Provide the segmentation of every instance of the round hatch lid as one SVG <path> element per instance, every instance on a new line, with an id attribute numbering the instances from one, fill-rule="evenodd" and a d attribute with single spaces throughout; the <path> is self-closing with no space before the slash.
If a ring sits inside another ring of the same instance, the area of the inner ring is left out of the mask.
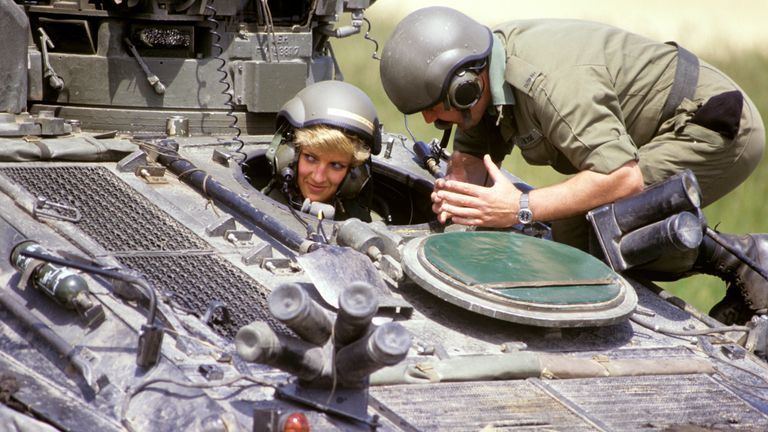
<path id="1" fill-rule="evenodd" d="M 444 300 L 471 311 L 506 321 L 545 327 L 580 327 L 609 325 L 625 320 L 634 310 L 637 304 L 637 296 L 630 284 L 600 260 L 580 250 L 556 242 L 508 232 L 486 231 L 468 231 L 437 234 L 411 240 L 404 248 L 404 268 L 409 277 L 423 288 Z"/>

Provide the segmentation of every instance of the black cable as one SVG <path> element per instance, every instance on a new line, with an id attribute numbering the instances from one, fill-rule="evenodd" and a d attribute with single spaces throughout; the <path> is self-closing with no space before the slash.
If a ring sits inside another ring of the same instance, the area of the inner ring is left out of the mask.
<path id="1" fill-rule="evenodd" d="M 378 42 L 374 39 L 370 37 L 370 32 L 372 27 L 371 23 L 368 19 L 364 17 L 363 20 L 368 26 L 368 30 L 366 31 L 364 35 L 364 39 L 369 41 L 373 43 L 375 47 L 372 56 L 373 59 L 377 60 L 381 60 L 379 56 L 378 57 L 379 46 Z"/>
<path id="2" fill-rule="evenodd" d="M 222 38 L 218 31 L 219 23 L 216 17 L 217 13 L 216 9 L 212 6 L 213 0 L 206 1 L 205 10 L 211 13 L 206 16 L 206 21 L 212 24 L 209 32 L 212 36 L 213 58 L 219 61 L 219 66 L 215 69 L 221 74 L 218 82 L 224 86 L 221 94 L 226 98 L 225 104 L 228 108 L 226 115 L 231 121 L 228 127 L 234 130 L 235 134 L 233 141 L 238 143 L 238 147 L 234 151 L 243 157 L 237 164 L 243 164 L 248 156 L 242 150 L 245 144 L 240 137 L 242 133 L 241 127 L 237 126 L 238 118 L 234 113 L 235 109 L 234 97 L 231 84 L 229 82 L 229 74 L 225 68 L 227 63 L 222 56 L 224 49 L 220 43 Z"/>
<path id="3" fill-rule="evenodd" d="M 439 144 L 439 148 L 437 156 L 437 161 L 444 160 L 449 160 L 445 154 L 445 150 L 447 147 L 453 130 L 453 126 L 449 128 L 444 130 L 443 135 Z M 433 151 L 434 153 L 434 148 Z"/>
<path id="4" fill-rule="evenodd" d="M 206 389 L 229 386 L 239 381 L 244 380 L 250 381 L 254 385 L 269 387 L 277 389 L 278 385 L 249 376 L 243 375 L 239 375 L 225 381 L 199 383 L 187 382 L 164 378 L 156 378 L 148 380 L 144 382 L 130 392 L 124 399 L 121 409 L 121 422 L 130 432 L 135 432 L 126 416 L 131 400 L 138 394 L 144 391 L 150 386 L 159 383 L 165 383 L 177 385 L 183 387 L 199 389 Z"/>
<path id="5" fill-rule="evenodd" d="M 413 198 L 409 187 L 408 191 L 409 191 L 407 195 L 405 194 L 399 189 L 385 183 L 380 183 L 382 184 L 377 184 L 376 188 L 386 188 L 394 194 L 400 196 L 403 200 L 408 202 L 409 206 L 409 216 L 407 225 L 410 225 L 412 223 L 415 211 L 415 207 Z"/>
<path id="6" fill-rule="evenodd" d="M 755 384 L 749 383 L 742 380 L 737 381 L 732 378 L 721 370 L 713 366 L 714 369 L 718 375 L 728 382 L 739 386 L 744 385 L 760 389 L 768 389 L 768 380 L 756 373 L 736 364 L 732 361 L 731 361 L 709 356 L 714 360 L 722 363 L 730 367 L 737 369 L 742 372 L 752 376 L 757 379 L 765 383 L 765 385 Z M 765 400 L 765 397 L 759 397 L 760 399 Z"/>
<path id="7" fill-rule="evenodd" d="M 154 289 L 141 277 L 117 270 L 104 268 L 93 265 L 65 259 L 31 250 L 20 251 L 20 255 L 30 257 L 64 267 L 74 268 L 79 270 L 113 279 L 120 280 L 141 287 L 149 299 L 149 312 L 147 320 L 148 324 L 153 326 L 155 321 L 157 310 L 157 297 Z"/>
<path id="8" fill-rule="evenodd" d="M 284 181 L 281 192 L 288 198 L 287 206 L 294 217 L 298 221 L 303 225 L 306 231 L 308 236 L 313 233 L 311 226 L 300 216 L 294 207 L 294 196 L 289 187 L 286 181 L 285 183 Z"/>

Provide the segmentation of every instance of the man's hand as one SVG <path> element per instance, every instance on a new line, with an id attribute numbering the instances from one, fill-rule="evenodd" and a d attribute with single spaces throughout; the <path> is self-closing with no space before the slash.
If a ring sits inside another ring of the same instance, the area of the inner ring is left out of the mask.
<path id="1" fill-rule="evenodd" d="M 488 176 L 483 160 L 470 154 L 459 151 L 453 151 L 450 158 L 448 166 L 447 174 L 444 178 L 436 180 L 434 190 L 431 196 L 433 203 L 432 209 L 438 216 L 438 220 L 442 223 L 446 223 L 451 217 L 450 213 L 442 212 L 439 208 L 442 201 L 435 193 L 444 188 L 447 180 L 453 180 L 461 182 L 466 182 L 480 185 L 485 183 Z"/>
<path id="2" fill-rule="evenodd" d="M 640 192 L 643 188 L 643 178 L 642 173 L 636 161 L 631 160 L 607 175 L 591 171 L 582 171 L 562 182 L 550 186 L 534 189 L 529 195 L 531 208 L 538 221 L 551 221 L 583 214 L 594 208 Z M 506 178 L 487 154 L 484 161 L 492 187 L 483 187 L 451 179 L 438 181 L 432 194 L 433 210 L 438 216 L 438 220 L 443 223 L 452 218 L 455 223 L 492 227 L 508 227 L 518 223 L 517 214 L 521 192 Z"/>
<path id="3" fill-rule="evenodd" d="M 448 166 L 447 173 L 444 179 L 451 180 L 455 180 L 468 183 L 487 186 L 486 182 L 488 175 L 483 159 L 460 151 L 454 151 L 451 155 Z"/>
<path id="4" fill-rule="evenodd" d="M 437 215 L 440 222 L 445 223 L 450 217 L 455 223 L 475 226 L 498 227 L 507 227 L 516 223 L 519 197 L 521 193 L 503 174 L 493 161 L 489 155 L 485 155 L 483 162 L 492 186 L 488 187 L 480 186 L 451 178 L 437 180 L 432 194 L 433 210 Z"/>

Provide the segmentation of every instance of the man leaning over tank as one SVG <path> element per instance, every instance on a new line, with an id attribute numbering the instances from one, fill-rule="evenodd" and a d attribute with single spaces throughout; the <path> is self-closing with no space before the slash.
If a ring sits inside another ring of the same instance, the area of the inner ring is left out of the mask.
<path id="1" fill-rule="evenodd" d="M 406 114 L 421 112 L 427 122 L 443 129 L 458 125 L 446 178 L 437 180 L 432 195 L 433 209 L 442 223 L 449 221 L 473 226 L 504 227 L 535 221 L 551 221 L 554 239 L 586 250 L 588 227 L 584 214 L 591 209 L 643 191 L 648 186 L 689 168 L 696 176 L 702 191 L 702 207 L 711 204 L 741 184 L 757 166 L 764 152 L 765 130 L 756 107 L 731 79 L 678 45 L 661 43 L 608 25 L 578 20 L 527 20 L 506 22 L 492 30 L 457 11 L 446 7 L 430 7 L 413 12 L 399 23 L 383 50 L 380 72 L 385 92 L 400 111 Z M 744 321 L 756 312 L 768 308 L 768 281 L 708 236 L 704 237 L 694 267 L 680 272 L 680 277 L 697 271 L 717 275 L 730 283 L 726 297 L 709 313 L 725 323 Z M 498 166 L 515 145 L 529 164 L 551 166 L 560 173 L 573 175 L 560 183 L 523 193 L 501 174 Z M 728 244 L 765 268 L 768 261 L 768 236 L 752 234 L 740 237 L 722 234 Z"/>

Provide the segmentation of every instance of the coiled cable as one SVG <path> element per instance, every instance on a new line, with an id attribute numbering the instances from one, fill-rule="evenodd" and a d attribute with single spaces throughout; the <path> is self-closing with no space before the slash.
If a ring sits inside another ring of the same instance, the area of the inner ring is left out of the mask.
<path id="1" fill-rule="evenodd" d="M 367 24 L 368 28 L 364 35 L 364 39 L 369 41 L 374 44 L 374 51 L 371 57 L 376 60 L 382 60 L 378 55 L 379 47 L 379 43 L 369 35 L 372 28 L 371 21 L 367 18 L 363 18 L 363 21 Z"/>
<path id="2" fill-rule="evenodd" d="M 216 18 L 217 10 L 212 6 L 213 0 L 205 3 L 206 17 L 206 21 L 211 24 L 209 31 L 212 36 L 212 54 L 214 59 L 219 61 L 219 65 L 216 68 L 220 75 L 218 81 L 223 87 L 221 94 L 226 97 L 225 104 L 228 108 L 226 115 L 231 121 L 228 127 L 234 131 L 235 135 L 232 139 L 237 145 L 233 152 L 238 154 L 242 157 L 238 162 L 241 166 L 245 161 L 247 156 L 242 150 L 244 146 L 244 141 L 240 138 L 242 131 L 238 125 L 238 117 L 234 114 L 235 108 L 233 89 L 229 79 L 229 74 L 226 69 L 227 62 L 223 57 L 223 53 L 224 49 L 220 43 L 222 38 L 218 31 L 219 27 L 219 23 Z"/>

